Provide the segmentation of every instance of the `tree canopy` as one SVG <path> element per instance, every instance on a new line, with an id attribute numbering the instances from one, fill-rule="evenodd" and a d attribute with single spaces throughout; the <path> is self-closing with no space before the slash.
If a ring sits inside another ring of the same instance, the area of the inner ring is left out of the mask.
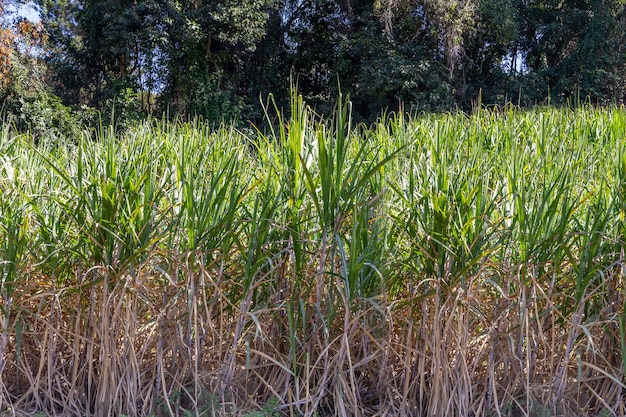
<path id="1" fill-rule="evenodd" d="M 35 0 L 41 19 L 41 43 L 34 54 L 17 45 L 25 34 L 3 12 L 0 31 L 0 79 L 6 99 L 9 79 L 19 77 L 14 69 L 16 57 L 28 55 L 39 63 L 46 90 L 59 97 L 65 107 L 95 109 L 106 115 L 115 112 L 119 119 L 139 117 L 144 114 L 197 115 L 215 121 L 234 119 L 257 122 L 262 115 L 258 99 L 270 93 L 286 99 L 291 79 L 297 81 L 300 92 L 323 113 L 340 88 L 351 96 L 357 117 L 372 121 L 382 110 L 409 109 L 429 111 L 471 108 L 479 99 L 485 104 L 562 104 L 581 98 L 596 104 L 623 103 L 626 97 L 626 2 L 622 0 L 169 0 Z M 6 8 L 8 0 L 0 1 L 0 11 Z"/>

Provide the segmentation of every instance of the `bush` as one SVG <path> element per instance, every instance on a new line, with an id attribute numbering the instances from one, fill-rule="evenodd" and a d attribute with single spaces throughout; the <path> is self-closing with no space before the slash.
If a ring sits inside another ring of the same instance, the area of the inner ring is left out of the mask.
<path id="1" fill-rule="evenodd" d="M 50 92 L 43 81 L 45 69 L 43 65 L 38 59 L 15 52 L 11 64 L 8 81 L 0 91 L 0 98 L 3 102 L 3 115 L 21 133 L 29 132 L 37 143 L 42 137 L 55 142 L 64 141 L 76 141 L 80 136 L 83 127 L 79 116 L 61 102 L 60 98 Z"/>

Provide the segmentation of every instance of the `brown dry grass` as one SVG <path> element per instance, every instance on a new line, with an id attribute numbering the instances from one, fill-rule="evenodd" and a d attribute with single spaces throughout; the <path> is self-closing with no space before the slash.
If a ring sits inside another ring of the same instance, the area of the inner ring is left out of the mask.
<path id="1" fill-rule="evenodd" d="M 431 279 L 432 297 L 407 296 L 393 300 L 356 300 L 356 306 L 343 304 L 329 325 L 328 298 L 338 283 L 327 276 L 313 275 L 311 285 L 319 289 L 300 310 L 298 330 L 291 335 L 287 304 L 294 295 L 288 287 L 274 295 L 266 305 L 255 305 L 252 291 L 238 306 L 231 303 L 225 294 L 230 293 L 236 280 L 218 267 L 194 268 L 183 263 L 172 264 L 179 275 L 177 282 L 156 272 L 149 263 L 134 276 L 126 275 L 115 281 L 102 270 L 92 269 L 78 280 L 83 284 L 56 289 L 32 280 L 16 294 L 9 326 L 9 335 L 0 397 L 5 415 L 27 415 L 43 410 L 49 415 L 139 416 L 158 415 L 242 415 L 277 400 L 274 411 L 285 416 L 575 416 L 624 415 L 624 394 L 616 315 L 620 307 L 623 277 L 618 273 L 605 277 L 614 299 L 599 316 L 588 322 L 582 307 L 565 318 L 553 304 L 572 302 L 566 293 L 557 294 L 525 276 L 510 279 L 506 297 L 484 283 L 494 271 L 485 270 L 471 279 L 466 291 L 447 292 Z M 499 270 L 512 276 L 517 272 Z"/>

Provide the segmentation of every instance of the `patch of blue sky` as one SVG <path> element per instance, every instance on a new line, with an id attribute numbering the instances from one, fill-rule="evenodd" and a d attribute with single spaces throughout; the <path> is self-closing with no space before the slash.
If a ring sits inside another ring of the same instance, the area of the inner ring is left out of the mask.
<path id="1" fill-rule="evenodd" d="M 9 17 L 22 17 L 27 19 L 34 23 L 40 22 L 40 16 L 38 10 L 33 2 L 27 2 L 16 7 L 12 5 L 7 8 L 6 12 Z"/>

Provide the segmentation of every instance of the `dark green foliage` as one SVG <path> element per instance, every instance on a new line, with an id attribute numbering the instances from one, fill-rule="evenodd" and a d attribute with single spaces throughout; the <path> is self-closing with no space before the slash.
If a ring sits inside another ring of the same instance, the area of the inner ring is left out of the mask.
<path id="1" fill-rule="evenodd" d="M 110 121 L 110 117 L 118 117 L 118 122 L 125 123 L 153 110 L 151 99 L 160 78 L 161 63 L 156 48 L 162 40 L 162 32 L 167 16 L 160 1 L 144 1 L 137 3 L 118 1 L 87 1 L 69 0 L 60 2 L 56 1 L 40 0 L 39 4 L 42 18 L 50 37 L 46 50 L 46 57 L 51 70 L 51 83 L 66 104 L 91 106 L 101 111 L 106 122 Z"/>
<path id="2" fill-rule="evenodd" d="M 100 111 L 106 123 L 112 116 L 121 127 L 146 115 L 198 116 L 215 123 L 230 120 L 260 124 L 264 116 L 258 101 L 273 93 L 279 108 L 288 108 L 289 86 L 293 81 L 318 113 L 329 114 L 339 86 L 352 97 L 355 120 L 373 121 L 383 110 L 443 111 L 458 108 L 469 110 L 478 103 L 503 105 L 511 102 L 523 105 L 542 103 L 566 104 L 589 100 L 594 103 L 623 103 L 626 95 L 626 5 L 620 0 L 529 1 L 515 0 L 305 0 L 185 0 L 109 1 L 91 0 L 36 1 L 50 40 L 42 50 L 48 66 L 44 81 L 65 105 L 91 107 Z"/>
<path id="3" fill-rule="evenodd" d="M 164 61 L 164 73 L 161 79 L 164 89 L 161 99 L 162 106 L 176 113 L 197 114 L 214 121 L 228 120 L 243 113 L 243 96 L 246 83 L 244 75 L 246 63 L 251 57 L 257 45 L 265 33 L 265 24 L 268 18 L 269 2 L 265 0 L 252 0 L 242 1 L 223 0 L 218 2 L 212 1 L 199 1 L 171 2 L 167 11 L 168 21 L 165 27 L 164 39 L 160 46 Z"/>
<path id="4" fill-rule="evenodd" d="M 381 110 L 397 110 L 403 102 L 407 109 L 423 111 L 442 110 L 448 108 L 452 105 L 450 93 L 451 89 L 443 56 L 437 54 L 437 39 L 433 37 L 424 15 L 406 16 L 394 24 L 393 35 L 385 32 L 379 16 L 370 13 L 361 20 L 350 37 L 342 43 L 338 69 L 339 78 L 353 99 L 356 113 L 368 120 L 377 117 Z"/>
<path id="5" fill-rule="evenodd" d="M 75 141 L 80 137 L 83 125 L 80 120 L 83 113 L 74 112 L 62 103 L 60 99 L 52 93 L 45 83 L 45 65 L 38 59 L 16 50 L 12 55 L 11 65 L 8 74 L 8 82 L 0 87 L 0 96 L 2 117 L 10 122 L 18 132 L 30 132 L 35 142 L 45 138 L 53 142 Z"/>
<path id="6" fill-rule="evenodd" d="M 626 19 L 624 2 L 617 0 L 608 1 L 586 0 L 580 0 L 564 3 L 555 1 L 521 2 L 518 6 L 518 12 L 523 23 L 519 45 L 524 54 L 529 77 L 522 77 L 522 87 L 527 81 L 535 85 L 535 80 L 540 79 L 544 85 L 537 93 L 545 95 L 548 89 L 553 103 L 564 103 L 569 100 L 588 97 L 594 103 L 606 103 L 614 101 L 623 103 L 626 91 L 624 80 L 626 65 L 626 56 L 624 52 L 625 28 Z"/>

